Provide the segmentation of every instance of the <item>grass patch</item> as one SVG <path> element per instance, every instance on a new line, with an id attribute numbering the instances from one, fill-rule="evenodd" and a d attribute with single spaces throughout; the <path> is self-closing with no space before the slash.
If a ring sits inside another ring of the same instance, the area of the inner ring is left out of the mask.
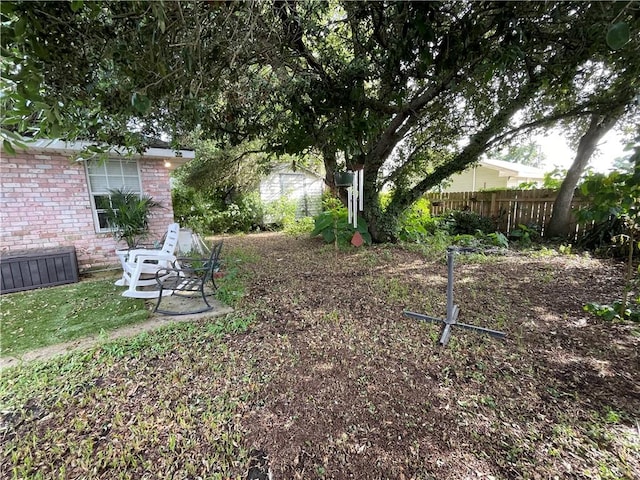
<path id="1" fill-rule="evenodd" d="M 373 284 L 375 291 L 380 292 L 380 294 L 386 295 L 390 301 L 395 302 L 400 302 L 400 303 L 408 301 L 410 296 L 409 291 L 409 287 L 396 278 L 390 277 L 378 277 L 373 280 Z"/>
<path id="2" fill-rule="evenodd" d="M 122 288 L 114 285 L 112 279 L 93 281 L 86 281 L 74 284 L 3 295 L 0 299 L 0 317 L 2 325 L 2 334 L 0 342 L 1 356 L 14 355 L 38 348 L 69 341 L 107 331 L 146 320 L 149 316 L 144 300 L 121 297 Z"/>
<path id="3" fill-rule="evenodd" d="M 242 279 L 239 275 L 237 266 L 229 269 L 225 272 L 225 276 L 216 281 L 218 288 L 215 293 L 218 300 L 227 305 L 232 306 L 236 306 L 239 301 L 246 294 L 246 288 Z"/>
<path id="4" fill-rule="evenodd" d="M 228 247 L 224 247 L 222 252 L 223 264 L 230 267 L 240 264 L 250 264 L 257 263 L 261 258 L 259 254 L 252 249 L 248 248 Z"/>
<path id="5" fill-rule="evenodd" d="M 238 303 L 246 294 L 246 276 L 249 274 L 245 271 L 244 266 L 256 263 L 260 260 L 260 256 L 256 253 L 248 249 L 230 248 L 225 251 L 223 258 L 223 266 L 224 276 L 216 281 L 217 284 L 216 297 L 219 301 L 229 306 L 236 307 Z"/>
<path id="6" fill-rule="evenodd" d="M 45 362 L 33 362 L 5 370 L 0 378 L 0 403 L 3 413 L 4 459 L 0 461 L 0 469 L 15 478 L 192 478 L 201 475 L 206 478 L 241 478 L 237 473 L 248 470 L 249 453 L 242 445 L 241 430 L 237 422 L 239 412 L 254 396 L 263 378 L 245 358 L 230 350 L 226 343 L 230 334 L 245 331 L 252 318 L 230 316 L 211 322 L 173 324 L 138 336 L 105 343 L 85 352 L 77 352 Z M 41 423 L 46 431 L 30 428 Z"/>
<path id="7" fill-rule="evenodd" d="M 0 355 L 5 356 L 17 355 L 35 349 L 112 331 L 118 328 L 147 320 L 150 314 L 145 305 L 145 300 L 121 297 L 122 288 L 114 285 L 112 279 L 99 279 L 80 282 L 75 284 L 21 292 L 0 296 L 0 317 L 2 328 L 2 334 L 0 344 Z M 226 305 L 236 306 L 239 300 L 244 297 L 246 290 L 242 266 L 259 261 L 259 256 L 248 249 L 229 248 L 225 253 L 224 262 L 226 275 L 217 281 L 219 288 L 215 296 Z"/>

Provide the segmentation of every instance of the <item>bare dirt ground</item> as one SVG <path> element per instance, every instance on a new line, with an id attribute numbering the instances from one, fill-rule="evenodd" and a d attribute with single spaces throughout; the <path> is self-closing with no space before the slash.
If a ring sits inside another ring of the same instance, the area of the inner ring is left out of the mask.
<path id="1" fill-rule="evenodd" d="M 404 309 L 436 316 L 445 316 L 447 271 L 444 258 L 433 262 L 401 248 L 378 246 L 338 255 L 322 244 L 273 234 L 230 238 L 225 244 L 254 250 L 262 259 L 252 267 L 249 301 L 260 318 L 254 331 L 239 341 L 270 377 L 254 406 L 241 418 L 250 447 L 267 453 L 275 478 L 640 478 L 640 441 L 637 423 L 640 418 L 639 338 L 637 326 L 606 323 L 584 312 L 582 306 L 589 301 L 610 302 L 621 292 L 621 265 L 577 256 L 538 256 L 514 254 L 470 262 L 461 257 L 456 265 L 455 298 L 461 309 L 459 321 L 507 332 L 506 342 L 458 329 L 446 348 L 438 346 L 440 327 L 403 317 Z M 597 418 L 608 416 L 620 419 L 608 432 L 596 432 Z"/>
<path id="2" fill-rule="evenodd" d="M 247 283 L 247 292 L 233 316 L 253 319 L 248 332 L 215 337 L 207 320 L 196 320 L 189 335 L 173 331 L 135 351 L 119 350 L 117 356 L 98 349 L 83 368 L 94 372 L 78 374 L 78 390 L 32 400 L 23 409 L 27 415 L 8 414 L 5 441 L 17 445 L 0 465 L 17 469 L 28 457 L 47 479 L 64 467 L 68 478 L 266 478 L 268 470 L 274 479 L 633 479 L 640 478 L 640 330 L 637 324 L 607 323 L 582 311 L 588 301 L 611 302 L 621 293 L 621 264 L 586 257 L 511 253 L 501 256 L 457 258 L 455 296 L 460 308 L 459 321 L 508 333 L 504 341 L 456 328 L 447 347 L 438 346 L 441 327 L 402 316 L 404 309 L 439 317 L 445 316 L 447 273 L 445 258 L 430 259 L 396 246 L 376 246 L 337 253 L 320 241 L 269 233 L 225 238 L 225 251 L 251 253 L 254 259 L 238 265 Z M 253 470 L 245 459 L 235 462 L 241 450 L 262 457 Z M 210 458 L 229 459 L 227 470 L 215 477 L 216 465 Z M 216 411 L 228 412 L 227 420 L 216 420 Z M 110 459 L 97 466 L 95 455 Z M 58 375 L 58 370 L 42 370 L 47 375 Z"/>

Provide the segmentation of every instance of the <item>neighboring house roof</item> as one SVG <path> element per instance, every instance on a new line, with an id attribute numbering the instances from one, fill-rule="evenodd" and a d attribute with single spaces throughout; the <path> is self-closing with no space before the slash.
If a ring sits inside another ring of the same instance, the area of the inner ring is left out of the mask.
<path id="1" fill-rule="evenodd" d="M 519 177 L 535 179 L 544 179 L 545 171 L 539 168 L 521 164 L 499 160 L 487 159 L 480 161 L 478 165 L 498 171 L 500 177 Z"/>
<path id="2" fill-rule="evenodd" d="M 80 153 L 83 149 L 97 144 L 95 142 L 83 141 L 68 142 L 63 140 L 38 139 L 24 142 L 28 148 L 45 151 L 50 151 L 66 153 Z M 148 147 L 141 156 L 134 153 L 133 157 L 156 158 L 160 160 L 171 161 L 171 169 L 177 167 L 195 158 L 195 151 L 186 149 L 180 150 L 175 150 L 168 148 Z M 129 156 L 128 152 L 122 147 L 112 146 L 108 152 L 123 156 Z"/>
<path id="3" fill-rule="evenodd" d="M 488 189 L 513 188 L 524 182 L 528 182 L 543 183 L 545 172 L 541 169 L 521 164 L 497 160 L 484 159 L 474 164 L 463 171 L 452 175 L 442 187 L 442 191 L 447 192 L 475 191 Z"/>

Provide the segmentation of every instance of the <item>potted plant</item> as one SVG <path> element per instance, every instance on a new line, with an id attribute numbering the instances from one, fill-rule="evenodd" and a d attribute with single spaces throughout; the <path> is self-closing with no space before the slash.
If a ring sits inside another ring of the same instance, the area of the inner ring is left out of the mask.
<path id="1" fill-rule="evenodd" d="M 148 221 L 151 214 L 152 209 L 159 207 L 159 203 L 153 200 L 150 196 L 129 191 L 122 189 L 112 189 L 110 192 L 110 207 L 106 209 L 107 224 L 113 229 L 113 234 L 117 241 L 124 240 L 127 244 L 128 248 L 135 248 L 141 240 L 147 236 L 149 231 Z"/>

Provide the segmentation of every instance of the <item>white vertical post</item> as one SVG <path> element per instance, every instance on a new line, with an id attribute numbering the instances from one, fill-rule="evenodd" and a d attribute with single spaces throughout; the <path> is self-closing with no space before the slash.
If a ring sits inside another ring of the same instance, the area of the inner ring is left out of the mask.
<path id="1" fill-rule="evenodd" d="M 353 180 L 352 191 L 353 189 L 352 198 L 352 205 L 350 205 L 350 209 L 352 209 L 353 213 L 353 227 L 357 229 L 357 220 L 358 204 L 359 182 L 358 171 L 354 171 Z"/>
<path id="2" fill-rule="evenodd" d="M 353 188 L 352 186 L 347 188 L 347 196 L 348 216 L 348 222 L 351 223 L 352 221 L 352 217 L 353 213 L 352 208 L 353 200 L 352 202 Z"/>
<path id="3" fill-rule="evenodd" d="M 359 210 L 363 212 L 363 201 L 364 195 L 363 196 L 364 175 L 364 168 L 363 168 L 358 171 L 359 179 Z"/>

